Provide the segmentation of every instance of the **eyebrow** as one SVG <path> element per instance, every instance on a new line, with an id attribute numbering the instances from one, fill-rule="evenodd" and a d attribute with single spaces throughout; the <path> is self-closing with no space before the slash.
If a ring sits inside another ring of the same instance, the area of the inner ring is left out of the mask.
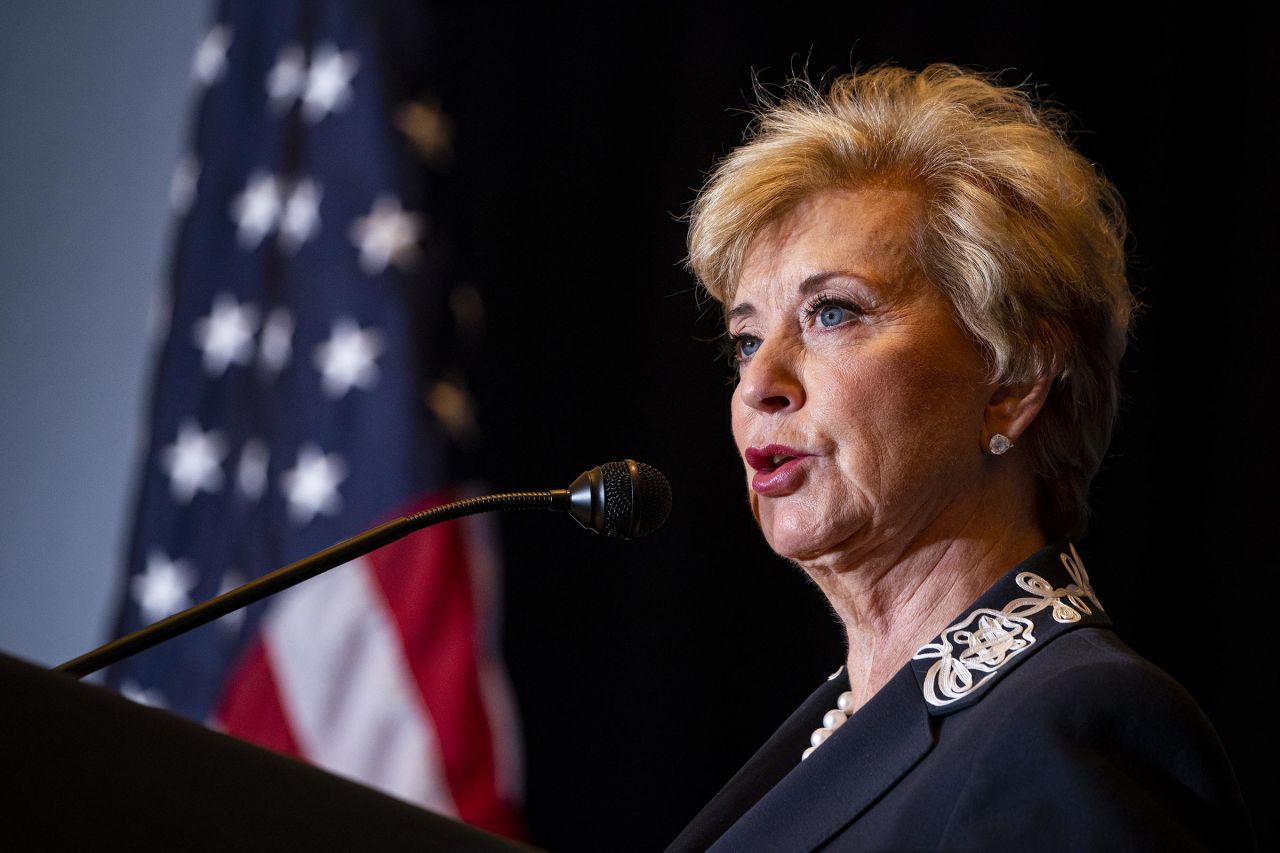
<path id="1" fill-rule="evenodd" d="M 799 284 L 798 292 L 799 296 L 807 296 L 823 288 L 833 278 L 843 277 L 866 281 L 865 277 L 847 271 L 836 270 L 811 274 Z M 756 310 L 752 304 L 743 302 L 737 305 L 727 311 L 725 315 L 726 322 L 739 318 L 755 316 Z"/>

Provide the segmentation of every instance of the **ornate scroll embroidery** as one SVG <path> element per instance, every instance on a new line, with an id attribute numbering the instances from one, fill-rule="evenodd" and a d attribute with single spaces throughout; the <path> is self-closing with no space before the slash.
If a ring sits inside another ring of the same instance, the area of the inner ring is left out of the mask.
<path id="1" fill-rule="evenodd" d="M 938 641 L 921 646 L 914 656 L 915 660 L 937 659 L 926 674 L 923 688 L 925 699 L 933 706 L 944 706 L 965 697 L 977 689 L 999 668 L 1036 641 L 1030 616 L 1050 607 L 1055 622 L 1072 623 L 1093 612 L 1085 598 L 1101 609 L 1075 545 L 1069 545 L 1069 553 L 1061 553 L 1060 558 L 1073 582 L 1057 590 L 1046 580 L 1033 572 L 1025 571 L 1017 575 L 1016 584 L 1031 595 L 1013 599 L 1000 610 L 979 607 L 943 632 Z"/>

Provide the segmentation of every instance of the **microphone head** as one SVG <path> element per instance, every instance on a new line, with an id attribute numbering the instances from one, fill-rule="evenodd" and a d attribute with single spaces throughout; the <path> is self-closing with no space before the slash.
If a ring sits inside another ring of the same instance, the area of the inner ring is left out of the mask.
<path id="1" fill-rule="evenodd" d="M 671 506 L 671 488 L 665 476 L 652 466 L 629 459 L 598 466 L 580 475 L 569 488 L 570 498 L 569 513 L 584 527 L 611 537 L 627 539 L 645 535 L 659 528 L 667 519 Z"/>

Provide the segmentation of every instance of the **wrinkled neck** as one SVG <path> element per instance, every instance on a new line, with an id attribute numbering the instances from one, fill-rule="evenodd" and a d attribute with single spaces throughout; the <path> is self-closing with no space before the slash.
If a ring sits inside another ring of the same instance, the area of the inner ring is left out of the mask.
<path id="1" fill-rule="evenodd" d="M 937 636 L 999 578 L 1046 543 L 1034 514 L 1034 484 L 1009 480 L 957 504 L 905 543 L 887 543 L 844 564 L 822 564 L 804 567 L 824 593 L 845 628 L 848 644 L 847 671 L 857 707 L 867 702 L 912 657 L 917 649 Z"/>

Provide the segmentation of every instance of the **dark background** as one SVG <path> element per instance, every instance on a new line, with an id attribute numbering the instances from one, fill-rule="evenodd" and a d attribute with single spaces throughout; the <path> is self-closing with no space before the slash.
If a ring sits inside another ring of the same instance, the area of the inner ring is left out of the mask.
<path id="1" fill-rule="evenodd" d="M 1278 458 L 1272 434 L 1277 166 L 1277 32 L 1258 13 L 1225 4 L 1134 20 L 1119 4 L 768 4 L 746 1 L 681 5 L 423 4 L 447 78 L 442 103 L 454 120 L 466 272 L 486 297 L 488 328 L 473 381 L 488 445 L 484 472 L 496 489 L 563 486 L 583 468 L 629 455 L 660 467 L 674 484 L 675 510 L 666 528 L 633 544 L 600 540 L 562 518 L 504 517 L 507 564 L 506 653 L 525 719 L 528 817 L 534 842 L 554 850 L 659 850 L 844 655 L 837 625 L 806 580 L 767 550 L 747 511 L 744 481 L 728 429 L 729 371 L 716 354 L 717 310 L 699 299 L 684 269 L 684 212 L 708 168 L 742 138 L 754 72 L 771 85 L 807 67 L 812 78 L 890 60 L 914 67 L 944 59 L 1028 81 L 1075 114 L 1078 146 L 1116 182 L 1130 206 L 1133 280 L 1146 307 L 1123 369 L 1127 394 L 1114 445 L 1094 488 L 1095 522 L 1080 551 L 1122 637 L 1182 681 L 1214 721 L 1237 767 L 1264 843 L 1278 839 L 1266 778 L 1274 760 L 1263 697 L 1272 684 L 1269 626 Z M 213 15 L 214 2 L 11 0 L 0 6 L 0 191 L 0 385 L 6 405 L 0 421 L 0 646 L 53 665 L 98 643 L 119 597 L 104 590 L 118 571 L 115 535 L 128 527 L 121 483 L 139 458 L 130 429 L 145 374 L 145 303 L 164 269 L 167 178 L 185 137 L 190 49 Z"/>
<path id="2" fill-rule="evenodd" d="M 1118 8 L 1067 6 L 1031 11 L 1014 4 L 844 4 L 840 7 L 725 2 L 668 8 L 542 4 L 535 9 L 459 12 L 449 44 L 459 53 L 444 106 L 456 119 L 468 270 L 486 298 L 488 335 L 476 385 L 488 441 L 488 477 L 497 488 L 555 487 L 596 463 L 633 456 L 667 473 L 676 503 L 667 527 L 647 539 L 625 544 L 578 534 L 566 519 L 504 517 L 508 577 L 506 648 L 527 734 L 527 811 L 533 842 L 557 850 L 658 849 L 669 840 L 808 692 L 843 661 L 842 636 L 821 598 L 803 577 L 769 552 L 747 512 L 743 477 L 728 428 L 729 371 L 710 340 L 719 332 L 716 307 L 700 299 L 684 269 L 684 213 L 708 167 L 742 138 L 754 73 L 771 85 L 805 69 L 813 79 L 890 60 L 911 67 L 947 60 L 1027 82 L 1074 114 L 1078 145 L 1120 187 L 1132 220 L 1132 280 L 1145 307 L 1123 369 L 1127 397 L 1110 454 L 1094 486 L 1095 519 L 1080 551 L 1122 637 L 1181 681 L 1214 721 L 1238 769 L 1262 839 L 1275 838 L 1275 821 L 1261 781 L 1272 764 L 1271 733 L 1259 693 L 1270 680 L 1263 628 L 1269 613 L 1277 456 L 1269 418 L 1275 307 L 1277 69 L 1271 59 L 1276 33 L 1251 12 L 1217 9 L 1201 18 L 1122 20 Z"/>

